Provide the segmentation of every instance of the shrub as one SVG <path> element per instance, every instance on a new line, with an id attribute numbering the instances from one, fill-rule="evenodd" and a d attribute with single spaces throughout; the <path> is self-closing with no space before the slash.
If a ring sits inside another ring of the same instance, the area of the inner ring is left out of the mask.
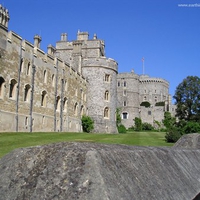
<path id="1" fill-rule="evenodd" d="M 165 106 L 165 102 L 156 102 L 155 106 Z"/>
<path id="2" fill-rule="evenodd" d="M 134 122 L 135 120 L 135 131 L 141 131 L 142 129 L 142 120 L 140 118 L 136 117 L 135 116 Z"/>
<path id="3" fill-rule="evenodd" d="M 118 128 L 118 132 L 121 133 L 126 133 L 126 129 L 124 125 L 122 124 L 117 127 Z"/>
<path id="4" fill-rule="evenodd" d="M 150 124 L 146 122 L 145 122 L 143 123 L 142 124 L 142 130 L 154 130 L 154 127 Z"/>
<path id="5" fill-rule="evenodd" d="M 168 128 L 168 129 L 165 136 L 166 141 L 169 142 L 173 143 L 177 142 L 177 141 L 181 136 L 181 135 L 177 128 L 175 127 L 170 127 L 172 128 Z"/>
<path id="6" fill-rule="evenodd" d="M 151 104 L 147 101 L 145 101 L 141 103 L 140 106 L 143 106 L 147 108 L 151 106 Z"/>
<path id="7" fill-rule="evenodd" d="M 94 122 L 89 116 L 83 115 L 81 121 L 82 119 L 82 124 L 83 132 L 87 132 L 87 133 L 91 132 L 94 128 Z"/>
<path id="8" fill-rule="evenodd" d="M 192 133 L 196 133 L 200 132 L 200 124 L 197 122 L 190 121 L 186 123 L 186 124 L 182 129 L 184 134 Z"/>

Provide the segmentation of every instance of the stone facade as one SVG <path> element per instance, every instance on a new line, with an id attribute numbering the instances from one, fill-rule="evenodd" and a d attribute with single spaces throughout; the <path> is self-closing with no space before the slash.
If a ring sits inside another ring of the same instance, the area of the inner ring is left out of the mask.
<path id="1" fill-rule="evenodd" d="M 153 78 L 146 75 L 136 75 L 133 70 L 131 73 L 122 73 L 118 74 L 117 79 L 117 92 L 118 102 L 117 107 L 120 108 L 120 112 L 122 120 L 122 124 L 123 124 L 128 128 L 133 126 L 135 117 L 141 118 L 142 122 L 146 122 L 156 126 L 157 122 L 161 122 L 164 117 L 164 112 L 167 111 L 171 112 L 173 116 L 175 113 L 175 106 L 171 102 L 171 97 L 169 94 L 169 84 L 166 80 L 159 78 Z M 150 107 L 141 106 L 142 102 L 150 102 Z M 159 106 L 159 103 L 164 104 Z"/>
<path id="2" fill-rule="evenodd" d="M 22 39 L 21 37 L 12 31 L 8 32 L 8 27 L 9 15 L 7 10 L 1 6 L 0 9 L 0 87 L 0 131 L 65 131 L 78 132 L 82 131 L 81 118 L 82 114 L 89 115 L 94 119 L 95 125 L 94 132 L 117 133 L 115 118 L 117 92 L 116 91 L 117 63 L 113 60 L 105 57 L 104 45 L 104 41 L 98 40 L 96 34 L 91 41 L 87 32 L 78 32 L 77 40 L 71 42 L 67 41 L 67 34 L 61 34 L 61 41 L 57 42 L 55 47 L 49 44 L 47 54 L 40 49 L 41 38 L 37 34 L 34 38 L 34 44 Z"/>
<path id="3" fill-rule="evenodd" d="M 133 72 L 129 73 L 122 73 L 118 74 L 118 65 L 116 61 L 105 56 L 105 45 L 103 40 L 98 39 L 96 33 L 90 40 L 88 32 L 82 32 L 78 31 L 76 40 L 68 42 L 67 33 L 61 33 L 61 40 L 57 42 L 55 47 L 50 44 L 47 48 L 47 53 L 40 49 L 41 38 L 39 35 L 35 35 L 33 44 L 23 39 L 17 34 L 8 30 L 9 15 L 8 10 L 0 6 L 0 131 L 31 131 L 65 131 L 78 132 L 82 131 L 81 118 L 83 114 L 88 115 L 94 120 L 94 132 L 109 133 L 117 133 L 116 122 L 116 109 L 121 108 L 122 123 L 128 128 L 133 125 L 133 119 L 136 117 L 141 117 L 143 121 L 153 124 L 155 120 L 161 121 L 165 110 L 171 110 L 170 96 L 168 93 L 169 83 L 162 79 L 156 79 L 145 76 L 139 76 Z M 149 108 L 140 107 L 141 102 L 147 100 L 153 105 Z M 155 103 L 161 101 L 165 102 L 165 107 L 154 107 Z"/>

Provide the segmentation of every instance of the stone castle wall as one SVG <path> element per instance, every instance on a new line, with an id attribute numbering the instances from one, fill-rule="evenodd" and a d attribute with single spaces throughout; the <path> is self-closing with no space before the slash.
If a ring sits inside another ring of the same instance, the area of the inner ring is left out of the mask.
<path id="1" fill-rule="evenodd" d="M 120 112 L 122 120 L 122 124 L 127 128 L 134 126 L 134 121 L 135 117 L 141 118 L 142 122 L 146 122 L 155 125 L 155 121 L 160 122 L 164 119 L 164 112 L 167 111 L 171 112 L 174 116 L 175 110 L 175 106 L 171 102 L 171 97 L 169 94 L 169 84 L 166 80 L 159 78 L 153 78 L 146 75 L 140 75 L 135 74 L 133 70 L 131 73 L 122 73 L 118 74 L 117 79 L 118 84 L 117 87 L 117 91 L 118 103 L 117 107 L 120 108 Z M 141 105 L 142 102 L 150 102 L 150 107 L 147 108 Z M 155 105 L 159 102 L 163 102 L 163 106 L 159 106 Z"/>
<path id="2" fill-rule="evenodd" d="M 87 82 L 85 78 L 72 68 L 71 68 L 69 64 L 58 58 L 49 54 L 45 54 L 39 47 L 39 41 L 37 36 L 35 39 L 34 45 L 27 41 L 22 39 L 20 36 L 13 32 L 8 32 L 5 27 L 0 27 L 0 55 L 0 87 L 1 91 L 0 100 L 0 123 L 1 131 L 72 131 L 76 132 L 82 130 L 81 125 L 80 117 L 82 114 L 86 114 Z"/>

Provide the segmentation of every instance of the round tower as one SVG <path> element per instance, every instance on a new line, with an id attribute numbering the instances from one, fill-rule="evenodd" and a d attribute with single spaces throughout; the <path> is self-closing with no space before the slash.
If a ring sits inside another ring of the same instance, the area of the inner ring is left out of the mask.
<path id="1" fill-rule="evenodd" d="M 88 93 L 87 97 L 88 107 L 88 114 L 94 121 L 94 132 L 105 133 L 117 133 L 116 123 L 117 93 L 117 87 L 116 89 L 117 81 L 117 70 L 118 66 L 116 62 L 112 59 L 103 57 L 97 58 L 87 58 L 83 59 L 82 66 L 82 70 L 83 76 L 87 79 L 89 84 L 88 87 Z"/>

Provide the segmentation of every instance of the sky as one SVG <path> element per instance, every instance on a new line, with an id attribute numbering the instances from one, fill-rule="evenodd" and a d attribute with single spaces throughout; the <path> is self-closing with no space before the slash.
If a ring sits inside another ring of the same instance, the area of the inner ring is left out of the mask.
<path id="1" fill-rule="evenodd" d="M 89 38 L 92 39 L 95 33 L 99 39 L 105 40 L 105 45 L 106 57 L 112 58 L 118 62 L 118 73 L 131 72 L 131 70 L 140 75 L 145 74 L 157 78 L 162 78 L 168 81 L 170 85 L 169 92 L 173 97 L 177 86 L 188 76 L 196 76 L 200 77 L 200 0 L 100 0 L 11 0 L 0 0 L 0 3 L 9 10 L 10 18 L 8 29 L 16 33 L 26 40 L 32 43 L 34 35 L 38 34 L 42 36 L 41 49 L 47 53 L 47 46 L 51 43 L 54 47 L 56 42 L 60 40 L 62 33 L 67 33 L 69 41 L 76 40 L 78 30 L 89 33 Z M 141 61 L 144 57 L 144 63 Z"/>

